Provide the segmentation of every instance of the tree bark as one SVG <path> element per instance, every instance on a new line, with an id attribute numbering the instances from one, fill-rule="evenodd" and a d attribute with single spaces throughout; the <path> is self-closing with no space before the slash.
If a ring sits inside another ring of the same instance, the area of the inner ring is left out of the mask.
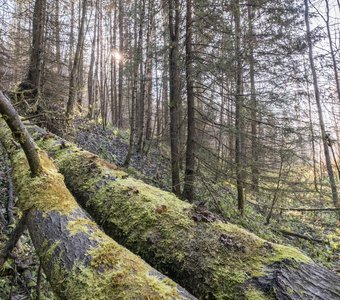
<path id="1" fill-rule="evenodd" d="M 236 84 L 235 107 L 235 126 L 236 130 L 235 147 L 236 180 L 237 184 L 237 192 L 238 208 L 242 215 L 243 214 L 244 206 L 244 162 L 243 135 L 244 125 L 243 106 L 242 83 L 243 72 L 241 52 L 241 39 L 240 6 L 239 0 L 234 0 L 234 6 L 233 4 L 235 23 L 235 44 L 236 74 Z"/>
<path id="2" fill-rule="evenodd" d="M 27 76 L 27 80 L 31 83 L 34 89 L 36 89 L 38 98 L 40 96 L 41 88 L 41 82 L 43 59 L 43 54 L 44 32 L 45 24 L 46 4 L 46 0 L 36 0 L 34 6 L 33 21 L 32 44 L 30 56 L 30 61 L 29 68 Z"/>
<path id="3" fill-rule="evenodd" d="M 340 295 L 340 278 L 330 271 L 315 264 L 296 249 L 270 243 L 232 224 L 222 222 L 213 214 L 180 200 L 172 194 L 150 186 L 132 178 L 122 171 L 93 154 L 78 148 L 74 145 L 52 136 L 37 127 L 32 127 L 32 131 L 40 146 L 55 158 L 59 169 L 65 177 L 66 184 L 76 197 L 79 202 L 105 230 L 105 232 L 134 252 L 184 286 L 193 294 L 202 299 L 250 299 L 255 294 L 262 295 L 263 299 L 272 299 L 270 295 L 276 295 L 277 299 L 338 299 Z M 300 291 L 298 296 L 296 291 Z"/>
<path id="4" fill-rule="evenodd" d="M 250 91 L 251 95 L 250 99 L 251 105 L 251 151 L 252 157 L 251 168 L 252 182 L 251 186 L 253 191 L 258 192 L 259 190 L 259 168 L 258 163 L 259 158 L 258 143 L 258 133 L 257 112 L 258 108 L 256 96 L 255 73 L 255 66 L 254 49 L 254 45 L 255 41 L 254 34 L 253 22 L 255 15 L 254 9 L 251 4 L 251 1 L 248 1 L 248 25 L 249 35 L 248 39 L 249 47 L 249 61 L 250 83 Z"/>
<path id="5" fill-rule="evenodd" d="M 139 64 L 140 72 L 140 77 L 139 86 L 140 86 L 138 99 L 136 124 L 137 134 L 136 141 L 137 139 L 136 148 L 136 152 L 142 152 L 144 134 L 145 116 L 145 104 L 146 82 L 145 80 L 146 74 L 143 61 L 143 42 L 144 32 L 143 27 L 145 16 L 146 0 L 140 1 L 139 28 L 139 44 L 137 58 L 138 56 L 137 63 Z"/>
<path id="6" fill-rule="evenodd" d="M 56 55 L 55 60 L 56 58 L 57 70 L 57 74 L 60 75 L 61 75 L 62 66 L 61 55 L 61 48 L 60 29 L 60 22 L 59 18 L 60 14 L 60 9 L 59 0 L 56 0 L 55 3 L 55 35 Z"/>
<path id="7" fill-rule="evenodd" d="M 102 232 L 98 227 L 79 206 L 64 184 L 63 178 L 45 153 L 41 150 L 39 154 L 43 167 L 43 176 L 31 177 L 25 155 L 20 149 L 12 148 L 11 133 L 4 121 L 0 119 L 0 140 L 7 151 L 12 163 L 12 173 L 19 200 L 19 206 L 25 214 L 25 222 L 45 273 L 54 292 L 62 299 L 68 300 L 85 299 L 108 299 L 109 295 L 114 295 L 116 299 L 196 299 L 183 289 L 148 265 L 137 256 L 133 254 L 118 244 Z M 21 231 L 22 226 L 17 229 Z"/>
<path id="8" fill-rule="evenodd" d="M 169 33 L 170 37 L 169 52 L 169 75 L 170 97 L 169 101 L 170 111 L 170 131 L 171 153 L 171 161 L 172 183 L 172 190 L 177 196 L 181 196 L 180 178 L 179 174 L 180 168 L 179 137 L 179 116 L 180 94 L 180 78 L 178 62 L 179 58 L 179 28 L 180 24 L 179 0 L 168 0 Z"/>
<path id="9" fill-rule="evenodd" d="M 87 10 L 87 0 L 83 0 L 82 9 L 82 15 L 80 23 L 80 27 L 78 36 L 78 40 L 75 54 L 72 68 L 70 76 L 69 95 L 67 105 L 66 116 L 69 118 L 73 116 L 76 104 L 77 91 L 78 87 L 77 88 L 78 78 L 78 71 L 81 55 L 83 50 L 85 35 L 85 22 Z"/>
<path id="10" fill-rule="evenodd" d="M 138 80 L 138 68 L 139 64 L 142 64 L 142 35 L 141 22 L 137 36 L 137 10 L 135 16 L 134 33 L 135 31 L 134 38 L 134 49 L 135 55 L 137 59 L 134 63 L 133 68 L 133 72 L 132 93 L 131 98 L 130 121 L 130 130 L 129 145 L 128 149 L 127 154 L 124 161 L 124 167 L 128 167 L 130 163 L 132 157 L 135 140 L 136 130 L 136 110 L 137 98 L 138 86 L 137 88 Z M 134 2 L 137 3 L 137 1 Z"/>

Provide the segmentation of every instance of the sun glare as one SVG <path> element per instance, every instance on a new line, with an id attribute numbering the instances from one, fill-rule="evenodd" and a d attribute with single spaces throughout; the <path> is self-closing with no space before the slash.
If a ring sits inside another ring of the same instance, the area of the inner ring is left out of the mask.
<path id="1" fill-rule="evenodd" d="M 112 53 L 112 57 L 117 61 L 119 61 L 123 59 L 123 55 L 118 51 L 119 50 L 113 49 L 111 53 Z"/>

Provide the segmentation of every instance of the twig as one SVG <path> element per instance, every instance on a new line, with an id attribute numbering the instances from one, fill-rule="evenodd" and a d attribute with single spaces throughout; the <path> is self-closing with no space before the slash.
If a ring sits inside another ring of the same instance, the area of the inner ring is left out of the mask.
<path id="1" fill-rule="evenodd" d="M 27 117 L 22 117 L 21 119 L 23 122 L 31 120 L 37 118 L 42 117 L 45 115 L 43 114 L 38 114 L 36 115 L 35 115 Z"/>
<path id="2" fill-rule="evenodd" d="M 10 173 L 8 176 L 8 200 L 6 208 L 8 223 L 8 225 L 10 225 L 14 223 L 13 207 L 14 207 L 14 192 L 13 183 Z"/>
<path id="3" fill-rule="evenodd" d="M 36 300 L 40 300 L 41 293 L 41 289 L 42 273 L 42 265 L 40 261 L 37 275 L 36 293 Z"/>
<path id="4" fill-rule="evenodd" d="M 340 211 L 340 208 L 288 208 L 278 207 L 274 207 L 273 210 L 288 211 L 310 211 L 329 212 L 335 212 Z M 261 204 L 253 202 L 249 200 L 247 200 L 247 202 L 253 205 L 264 208 L 271 208 L 267 205 Z"/>
<path id="5" fill-rule="evenodd" d="M 319 239 L 318 239 L 303 235 L 299 233 L 297 233 L 282 229 L 277 229 L 279 230 L 272 230 L 278 232 L 283 234 L 283 235 L 296 237 L 298 238 L 307 240 L 311 242 L 314 242 L 322 244 L 330 244 L 328 243 L 330 242 Z"/>

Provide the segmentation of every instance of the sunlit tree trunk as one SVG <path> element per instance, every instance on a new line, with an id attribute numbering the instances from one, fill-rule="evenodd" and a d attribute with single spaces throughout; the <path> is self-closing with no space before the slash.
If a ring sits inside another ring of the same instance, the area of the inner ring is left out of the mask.
<path id="1" fill-rule="evenodd" d="M 110 54 L 111 68 L 111 121 L 113 125 L 117 125 L 116 124 L 118 118 L 117 103 L 117 85 L 116 87 L 117 79 L 117 57 L 120 58 L 117 55 L 116 33 L 117 27 L 117 9 L 114 9 L 113 17 L 113 21 L 112 18 L 112 12 L 110 15 L 110 28 L 111 50 Z"/>
<path id="2" fill-rule="evenodd" d="M 118 117 L 117 124 L 118 128 L 121 128 L 123 124 L 121 123 L 123 122 L 122 115 L 123 90 L 123 59 L 119 60 L 118 82 Z M 118 4 L 119 8 L 118 24 L 119 30 L 119 53 L 122 55 L 124 51 L 124 26 L 123 22 L 124 8 L 123 4 L 124 5 L 122 0 L 119 0 Z"/>

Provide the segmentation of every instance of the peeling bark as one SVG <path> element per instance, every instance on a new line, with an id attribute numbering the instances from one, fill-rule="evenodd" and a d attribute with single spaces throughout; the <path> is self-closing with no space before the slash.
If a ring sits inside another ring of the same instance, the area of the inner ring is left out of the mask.
<path id="1" fill-rule="evenodd" d="M 0 140 L 8 153 L 12 163 L 12 174 L 19 199 L 18 205 L 26 215 L 25 222 L 40 260 L 44 271 L 55 293 L 62 299 L 111 299 L 112 295 L 117 299 L 196 299 L 186 291 L 148 265 L 140 258 L 118 244 L 102 232 L 98 227 L 78 205 L 64 184 L 63 178 L 57 171 L 53 164 L 44 152 L 40 151 L 39 156 L 42 163 L 42 175 L 32 178 L 26 158 L 22 150 L 14 148 L 11 139 L 11 132 L 0 118 Z"/>
<path id="2" fill-rule="evenodd" d="M 153 187 L 132 178 L 122 171 L 91 153 L 80 149 L 71 144 L 36 127 L 31 127 L 35 140 L 53 157 L 60 171 L 64 174 L 66 183 L 79 202 L 104 229 L 106 233 L 144 259 L 153 266 L 178 282 L 193 294 L 202 299 L 308 299 L 303 295 L 316 295 L 324 299 L 340 299 L 340 278 L 329 270 L 315 264 L 307 257 L 294 248 L 270 243 L 230 223 L 224 223 L 214 216 L 197 218 L 197 209 L 192 205 L 180 200 L 172 194 Z"/>

